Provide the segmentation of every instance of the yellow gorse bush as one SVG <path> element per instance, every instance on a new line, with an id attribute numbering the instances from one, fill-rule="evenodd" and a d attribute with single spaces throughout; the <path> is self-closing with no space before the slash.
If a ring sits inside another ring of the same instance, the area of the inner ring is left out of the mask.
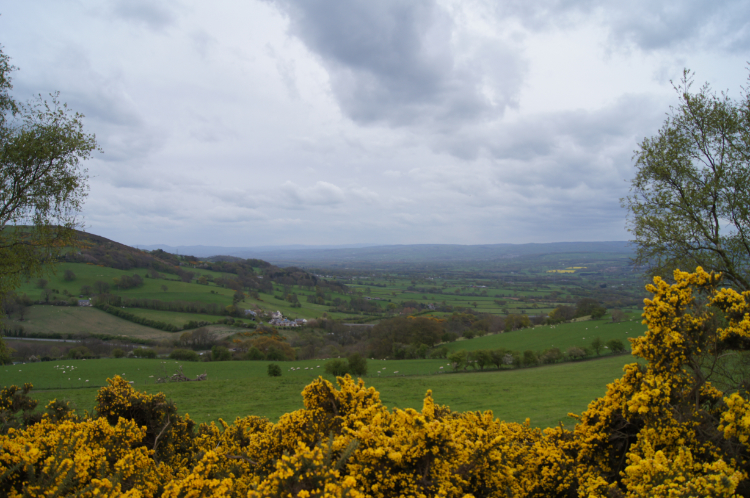
<path id="1" fill-rule="evenodd" d="M 386 409 L 377 391 L 348 376 L 338 378 L 336 386 L 320 377 L 303 390 L 304 408 L 282 416 L 277 423 L 252 416 L 196 426 L 187 415 L 182 418 L 163 394 L 150 395 L 138 392 L 118 376 L 98 392 L 95 414 L 81 418 L 52 403 L 40 420 L 9 428 L 0 437 L 0 495 L 9 496 L 248 497 L 554 497 L 747 496 L 750 442 L 750 401 L 742 385 L 726 395 L 710 382 L 718 358 L 740 348 L 750 336 L 750 294 L 716 288 L 720 278 L 698 269 L 695 273 L 675 272 L 673 285 L 658 278 L 647 289 L 654 295 L 645 301 L 644 322 L 649 327 L 644 336 L 631 340 L 634 354 L 647 361 L 625 365 L 623 377 L 609 384 L 605 395 L 591 403 L 577 418 L 573 431 L 559 427 L 542 430 L 523 424 L 501 422 L 490 412 L 456 412 L 435 403 L 429 390 L 421 410 Z M 0 413 L 19 401 L 17 388 L 2 391 Z"/>

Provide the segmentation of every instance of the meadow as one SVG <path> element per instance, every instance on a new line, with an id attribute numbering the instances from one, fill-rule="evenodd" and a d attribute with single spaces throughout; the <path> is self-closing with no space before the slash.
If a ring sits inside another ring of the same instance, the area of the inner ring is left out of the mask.
<path id="1" fill-rule="evenodd" d="M 563 352 L 570 347 L 589 347 L 594 338 L 599 338 L 605 343 L 611 340 L 620 340 L 629 349 L 628 338 L 637 337 L 645 332 L 646 326 L 642 324 L 638 314 L 633 313 L 623 322 L 613 322 L 607 319 L 578 321 L 553 325 L 544 325 L 508 332 L 488 335 L 467 340 L 460 339 L 454 342 L 440 345 L 452 351 L 464 350 L 471 351 L 485 349 L 489 350 L 503 348 L 521 352 L 526 350 L 541 351 L 554 347 L 558 348 Z M 601 354 L 607 353 L 605 348 Z"/>
<path id="2" fill-rule="evenodd" d="M 334 378 L 324 372 L 325 360 L 281 362 L 282 376 L 274 378 L 267 375 L 267 362 L 222 362 L 196 363 L 157 359 L 102 359 L 98 360 L 69 360 L 1 366 L 2 386 L 30 382 L 35 386 L 32 395 L 43 406 L 53 399 L 70 400 L 80 412 L 94 409 L 97 388 L 106 385 L 106 379 L 119 375 L 133 382 L 136 388 L 150 393 L 163 392 L 178 405 L 178 413 L 188 413 L 198 423 L 221 419 L 230 421 L 239 416 L 258 415 L 276 421 L 280 415 L 302 407 L 301 390 L 319 374 L 333 382 Z M 369 360 L 365 384 L 377 388 L 386 407 L 421 409 L 422 399 L 430 388 L 437 403 L 448 405 L 455 411 L 490 410 L 501 420 L 522 422 L 529 417 L 533 426 L 546 427 L 573 422 L 566 416 L 570 412 L 580 413 L 595 398 L 604 394 L 607 383 L 621 376 L 623 364 L 635 361 L 629 354 L 593 360 L 514 370 L 456 373 L 439 373 L 451 369 L 444 360 Z M 190 379 L 205 371 L 209 379 L 200 382 L 156 383 L 157 378 L 173 374 L 180 367 Z"/>

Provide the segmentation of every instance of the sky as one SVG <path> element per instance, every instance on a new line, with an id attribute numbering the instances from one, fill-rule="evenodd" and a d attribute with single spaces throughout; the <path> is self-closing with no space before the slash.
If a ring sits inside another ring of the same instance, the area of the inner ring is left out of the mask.
<path id="1" fill-rule="evenodd" d="M 61 100 L 83 115 L 87 131 L 95 134 L 102 151 L 86 162 L 90 190 L 81 217 L 87 231 L 127 244 L 213 245 L 243 247 L 292 244 L 472 244 L 628 240 L 626 210 L 620 205 L 635 171 L 633 156 L 640 142 L 657 133 L 678 97 L 674 87 L 687 67 L 695 74 L 695 88 L 705 83 L 738 99 L 747 82 L 750 47 L 750 4 L 745 0 L 630 1 L 612 0 L 440 0 L 250 0 L 246 1 L 56 0 L 10 0 L 0 5 L 0 44 L 15 66 L 13 96 L 20 101 L 59 90 Z"/>

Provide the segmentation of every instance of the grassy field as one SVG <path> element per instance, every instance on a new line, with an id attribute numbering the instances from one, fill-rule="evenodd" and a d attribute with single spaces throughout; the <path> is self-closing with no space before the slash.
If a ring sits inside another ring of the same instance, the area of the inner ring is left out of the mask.
<path id="1" fill-rule="evenodd" d="M 20 321 L 15 317 L 8 321 L 12 327 L 22 326 L 25 331 L 30 334 L 38 333 L 47 334 L 55 333 L 68 334 L 106 334 L 157 340 L 173 337 L 175 334 L 126 321 L 92 307 L 74 307 L 42 306 L 38 305 L 29 307 L 24 321 Z"/>
<path id="2" fill-rule="evenodd" d="M 103 360 L 68 360 L 1 367 L 2 385 L 34 383 L 34 397 L 43 405 L 54 398 L 74 401 L 79 411 L 94 409 L 97 388 L 106 384 L 106 379 L 117 374 L 135 382 L 135 387 L 148 392 L 163 392 L 176 402 L 180 413 L 189 413 L 193 419 L 202 422 L 219 419 L 232 420 L 238 416 L 257 415 L 276 420 L 282 414 L 302 407 L 301 389 L 319 375 L 324 375 L 324 360 L 281 362 L 283 374 L 279 379 L 266 376 L 267 362 L 249 362 L 179 363 L 172 360 L 107 359 Z M 623 364 L 633 361 L 632 356 L 607 356 L 603 359 L 518 370 L 477 372 L 454 374 L 440 373 L 440 366 L 449 367 L 441 360 L 408 360 L 368 361 L 369 373 L 364 379 L 366 384 L 376 386 L 386 407 L 420 409 L 425 392 L 432 388 L 435 401 L 458 411 L 475 410 L 491 410 L 501 420 L 522 422 L 528 417 L 533 425 L 543 427 L 554 425 L 560 421 L 570 423 L 566 413 L 583 411 L 588 403 L 605 392 L 607 383 L 620 376 Z M 173 373 L 181 365 L 186 375 L 193 377 L 199 373 L 208 372 L 208 381 L 200 382 L 155 384 L 156 377 Z"/>
<path id="3" fill-rule="evenodd" d="M 599 337 L 604 343 L 613 339 L 619 339 L 629 348 L 628 338 L 635 337 L 643 334 L 647 328 L 641 323 L 639 318 L 633 318 L 623 322 L 615 323 L 605 320 L 593 320 L 561 324 L 550 326 L 548 325 L 474 338 L 469 340 L 460 340 L 442 345 L 452 351 L 465 350 L 470 351 L 482 349 L 497 349 L 502 348 L 519 351 L 529 350 L 540 351 L 549 348 L 556 347 L 563 351 L 572 346 L 589 347 L 594 338 Z"/>

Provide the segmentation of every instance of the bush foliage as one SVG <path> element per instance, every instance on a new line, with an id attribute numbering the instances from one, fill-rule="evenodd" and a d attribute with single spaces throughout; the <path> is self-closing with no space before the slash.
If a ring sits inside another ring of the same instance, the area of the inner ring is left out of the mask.
<path id="1" fill-rule="evenodd" d="M 0 438 L 0 494 L 12 497 L 41 494 L 53 489 L 57 495 L 154 497 L 213 496 L 355 496 L 534 497 L 747 496 L 750 489 L 750 402 L 742 375 L 721 376 L 716 365 L 742 348 L 750 334 L 750 294 L 717 288 L 718 278 L 699 269 L 694 273 L 676 272 L 673 286 L 658 278 L 647 288 L 654 296 L 645 302 L 644 321 L 649 327 L 645 335 L 631 340 L 634 354 L 648 362 L 625 365 L 623 377 L 608 385 L 604 396 L 591 402 L 570 431 L 561 426 L 542 430 L 524 424 L 500 422 L 491 412 L 456 412 L 436 404 L 428 390 L 421 410 L 386 409 L 377 391 L 348 376 L 338 378 L 338 387 L 320 377 L 303 389 L 304 408 L 282 416 L 277 423 L 252 416 L 196 426 L 187 415 L 181 417 L 163 395 L 140 393 L 119 376 L 99 391 L 95 413 L 81 417 L 61 407 L 49 406 L 47 413 L 35 419 L 22 418 Z M 0 413 L 6 414 L 28 405 L 17 387 L 0 394 Z M 725 365 L 739 365 L 735 358 Z M 732 386 L 731 378 L 742 379 Z"/>

